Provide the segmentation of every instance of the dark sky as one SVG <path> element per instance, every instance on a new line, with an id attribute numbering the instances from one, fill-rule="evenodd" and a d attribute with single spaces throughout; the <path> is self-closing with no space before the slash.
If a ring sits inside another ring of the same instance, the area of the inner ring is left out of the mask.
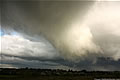
<path id="1" fill-rule="evenodd" d="M 1 26 L 0 30 L 1 38 L 0 37 L 1 43 L 1 49 L 0 49 L 2 57 L 1 58 L 2 64 L 0 67 L 15 67 L 17 68 L 22 67 L 45 68 L 50 68 L 54 69 L 58 68 L 63 69 L 68 69 L 79 70 L 83 69 L 92 70 L 119 70 L 120 64 L 120 22 L 119 24 L 120 18 L 120 2 L 106 1 L 107 2 L 101 1 L 32 1 L 26 0 L 28 1 L 5 1 L 1 2 Z"/>

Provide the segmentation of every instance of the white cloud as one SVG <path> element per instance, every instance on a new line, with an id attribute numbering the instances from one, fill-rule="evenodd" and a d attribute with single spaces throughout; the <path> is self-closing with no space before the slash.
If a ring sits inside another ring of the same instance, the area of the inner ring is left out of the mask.
<path id="1" fill-rule="evenodd" d="M 57 51 L 55 51 L 55 49 L 51 46 L 53 45 L 47 44 L 41 41 L 39 42 L 30 41 L 30 40 L 24 38 L 24 37 L 17 35 L 4 35 L 2 36 L 1 37 L 1 51 L 3 54 L 15 56 L 19 56 L 34 57 L 41 57 L 50 58 L 57 57 L 58 55 Z"/>
<path id="2" fill-rule="evenodd" d="M 101 47 L 103 54 L 104 57 L 111 57 L 116 60 L 120 59 L 120 49 L 119 51 L 120 47 L 120 21 L 119 23 L 120 19 L 120 3 L 118 2 L 96 2 L 96 3 L 89 11 L 86 17 L 85 16 L 85 20 L 84 22 L 90 29 L 94 39 L 98 46 L 99 45 Z"/>

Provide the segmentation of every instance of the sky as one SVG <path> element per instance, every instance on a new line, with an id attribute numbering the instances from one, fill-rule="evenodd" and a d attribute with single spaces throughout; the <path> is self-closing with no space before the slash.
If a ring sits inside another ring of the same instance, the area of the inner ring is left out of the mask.
<path id="1" fill-rule="evenodd" d="M 0 40 L 1 63 L 0 67 L 16 68 L 27 67 L 33 68 L 62 69 L 68 70 L 69 69 L 76 70 L 80 70 L 84 69 L 89 70 L 111 71 L 115 70 L 120 71 L 119 66 L 120 68 L 120 22 L 119 24 L 120 18 L 120 2 L 116 1 L 111 1 L 107 0 L 105 1 L 101 0 L 95 1 L 43 1 L 33 1 L 29 0 L 25 1 L 6 1 L 8 0 L 1 2 L 1 17 Z"/>

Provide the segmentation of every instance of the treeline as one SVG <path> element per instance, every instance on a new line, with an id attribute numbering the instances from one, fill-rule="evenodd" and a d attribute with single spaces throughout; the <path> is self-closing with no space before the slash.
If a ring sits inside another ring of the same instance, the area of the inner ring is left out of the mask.
<path id="1" fill-rule="evenodd" d="M 83 70 L 79 71 L 75 71 L 68 69 L 70 70 L 55 69 L 40 69 L 26 68 L 14 69 L 16 68 L 0 68 L 0 75 L 22 75 L 37 76 L 88 76 L 89 77 L 90 76 L 96 78 L 102 77 L 105 78 L 120 78 L 120 71 L 89 71 Z"/>

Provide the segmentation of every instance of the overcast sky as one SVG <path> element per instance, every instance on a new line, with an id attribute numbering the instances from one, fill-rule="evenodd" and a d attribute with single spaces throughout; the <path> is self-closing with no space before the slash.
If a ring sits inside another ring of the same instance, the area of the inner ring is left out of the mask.
<path id="1" fill-rule="evenodd" d="M 120 2 L 108 1 L 102 1 L 98 0 L 100 1 L 6 1 L 2 2 L 1 9 L 1 19 L 0 38 L 1 44 L 0 42 L 1 47 L 0 48 L 2 65 L 1 63 L 0 67 L 14 67 L 18 68 L 23 67 L 42 68 L 61 69 L 68 69 L 79 70 L 83 69 L 92 70 L 119 70 L 120 64 L 120 8 Z"/>

